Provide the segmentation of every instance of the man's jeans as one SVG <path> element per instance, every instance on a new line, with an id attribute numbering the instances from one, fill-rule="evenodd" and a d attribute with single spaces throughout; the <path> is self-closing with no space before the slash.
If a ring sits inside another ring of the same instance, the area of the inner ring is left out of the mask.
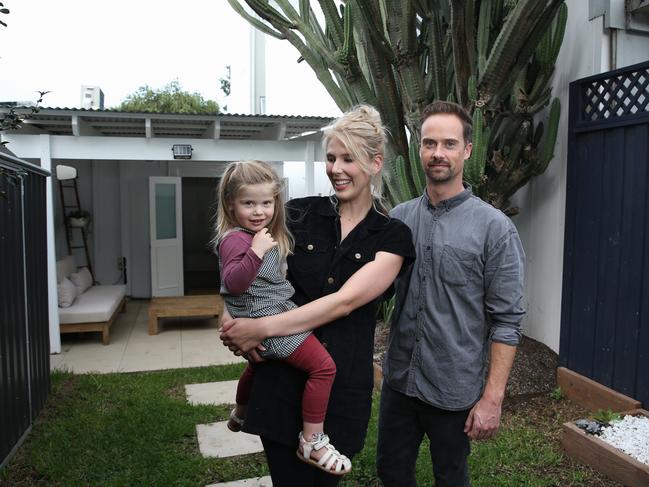
<path id="1" fill-rule="evenodd" d="M 420 445 L 425 433 L 430 441 L 430 453 L 433 465 L 436 487 L 470 487 L 467 460 L 470 450 L 470 442 L 463 430 L 466 419 L 470 410 L 460 411 L 447 411 L 436 408 L 417 399 L 400 393 L 392 389 L 384 382 L 382 388 L 380 409 L 377 454 L 377 466 L 378 474 L 385 487 L 416 487 L 415 467 Z"/>

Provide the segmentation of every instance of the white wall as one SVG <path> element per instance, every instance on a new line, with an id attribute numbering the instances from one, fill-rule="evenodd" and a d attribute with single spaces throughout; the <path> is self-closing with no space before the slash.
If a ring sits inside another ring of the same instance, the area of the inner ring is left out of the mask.
<path id="1" fill-rule="evenodd" d="M 524 325 L 525 334 L 547 345 L 555 351 L 559 349 L 563 262 L 564 225 L 568 131 L 569 83 L 581 78 L 607 71 L 609 67 L 608 33 L 603 27 L 603 17 L 588 21 L 588 2 L 581 0 L 567 0 L 569 12 L 564 41 L 557 62 L 553 85 L 553 95 L 558 96 L 561 102 L 562 111 L 554 159 L 544 174 L 538 177 L 516 194 L 512 201 L 514 205 L 520 206 L 521 212 L 514 220 L 519 230 L 527 255 L 526 280 L 526 295 L 528 299 L 528 313 Z M 617 68 L 647 60 L 649 56 L 649 36 L 641 34 L 618 31 Z"/>
<path id="2" fill-rule="evenodd" d="M 123 254 L 121 249 L 120 198 L 120 191 L 119 186 L 120 180 L 119 163 L 115 161 L 95 161 L 91 162 L 92 172 L 93 238 L 93 247 L 95 279 L 98 283 L 111 285 L 122 282 L 122 274 L 118 264 Z"/>

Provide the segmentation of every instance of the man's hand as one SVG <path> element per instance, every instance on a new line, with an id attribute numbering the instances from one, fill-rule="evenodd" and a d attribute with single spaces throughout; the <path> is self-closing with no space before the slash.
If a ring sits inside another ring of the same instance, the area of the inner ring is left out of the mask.
<path id="1" fill-rule="evenodd" d="M 278 245 L 266 228 L 262 228 L 259 232 L 258 231 L 252 239 L 251 248 L 256 255 L 263 260 L 264 254 L 274 247 Z"/>
<path id="2" fill-rule="evenodd" d="M 474 406 L 471 410 L 466 421 L 464 431 L 468 437 L 474 440 L 481 440 L 493 438 L 496 434 L 500 426 L 501 410 L 501 402 L 488 399 L 483 396 Z"/>

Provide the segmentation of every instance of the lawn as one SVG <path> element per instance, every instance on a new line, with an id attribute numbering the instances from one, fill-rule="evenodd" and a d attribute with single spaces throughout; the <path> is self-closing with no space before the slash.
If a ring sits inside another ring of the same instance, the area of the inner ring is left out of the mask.
<path id="1" fill-rule="evenodd" d="M 213 483 L 267 475 L 263 454 L 225 459 L 206 459 L 199 454 L 196 436 L 196 425 L 227 419 L 228 406 L 192 406 L 185 401 L 184 384 L 236 379 L 243 368 L 239 365 L 121 374 L 81 374 L 53 373 L 52 391 L 27 440 L 0 474 L 0 486 L 138 486 L 203 486 Z M 520 486 L 612 486 L 611 482 L 584 467 L 575 464 L 562 455 L 559 444 L 560 424 L 585 413 L 567 400 L 554 398 L 547 394 L 524 401 L 510 401 L 506 407 L 501 432 L 495 440 L 473 444 L 470 462 L 473 487 Z M 354 470 L 341 484 L 347 486 L 378 486 L 374 464 L 376 440 L 376 416 L 378 400 L 374 401 L 374 411 L 365 448 L 354 460 Z M 432 471 L 425 443 L 418 464 L 419 485 L 432 485 Z"/>

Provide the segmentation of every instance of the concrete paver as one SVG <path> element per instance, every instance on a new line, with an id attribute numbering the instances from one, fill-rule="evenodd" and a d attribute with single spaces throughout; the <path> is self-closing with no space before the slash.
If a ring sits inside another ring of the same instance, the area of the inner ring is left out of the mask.
<path id="1" fill-rule="evenodd" d="M 264 477 L 247 479 L 228 482 L 222 483 L 211 484 L 205 487 L 272 487 L 272 481 L 270 476 L 266 476 Z"/>
<path id="2" fill-rule="evenodd" d="M 243 432 L 235 433 L 230 431 L 226 425 L 227 421 L 213 423 L 196 425 L 200 453 L 205 457 L 222 458 L 259 452 L 263 451 L 262 444 L 258 436 L 248 434 Z"/>
<path id="3" fill-rule="evenodd" d="M 208 405 L 231 404 L 235 404 L 236 389 L 238 381 L 234 380 L 232 381 L 226 381 L 185 385 L 185 389 L 187 400 L 191 405 Z"/>

